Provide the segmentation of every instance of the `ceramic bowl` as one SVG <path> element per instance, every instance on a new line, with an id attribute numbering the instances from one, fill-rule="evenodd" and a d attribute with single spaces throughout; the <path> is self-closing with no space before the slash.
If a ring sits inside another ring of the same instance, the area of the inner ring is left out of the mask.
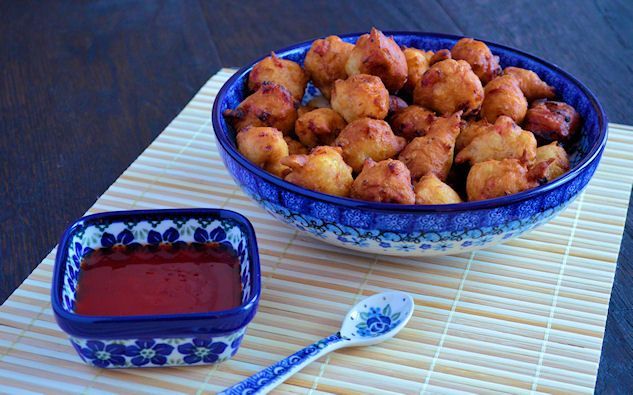
<path id="1" fill-rule="evenodd" d="M 513 195 L 488 200 L 445 205 L 404 205 L 368 202 L 332 196 L 293 185 L 257 167 L 237 151 L 234 130 L 228 126 L 222 114 L 224 110 L 234 108 L 248 95 L 247 84 L 249 72 L 258 59 L 242 68 L 226 82 L 217 95 L 212 112 L 212 120 L 220 154 L 228 171 L 242 190 L 274 217 L 300 231 L 335 245 L 371 253 L 406 256 L 422 256 L 454 254 L 482 248 L 516 237 L 550 220 L 568 206 L 584 189 L 596 170 L 607 140 L 607 120 L 604 112 L 594 95 L 581 83 L 569 74 L 556 66 L 532 55 L 498 44 L 486 42 L 494 54 L 499 56 L 502 67 L 515 66 L 535 71 L 544 81 L 556 88 L 560 98 L 574 107 L 583 119 L 581 135 L 571 148 L 572 169 L 568 173 L 545 185 Z M 399 45 L 434 50 L 451 47 L 462 37 L 440 34 L 405 32 L 387 32 Z M 302 63 L 312 41 L 308 41 L 274 52 L 280 57 Z M 340 36 L 347 42 L 355 42 L 359 34 Z M 313 86 L 308 86 L 305 100 L 317 91 Z"/>
<path id="2" fill-rule="evenodd" d="M 215 209 L 171 209 L 155 210 L 111 212 L 87 216 L 77 221 L 66 231 L 58 248 L 53 277 L 52 292 L 52 307 L 59 326 L 69 335 L 71 343 L 83 361 L 90 365 L 103 368 L 142 367 L 203 364 L 221 362 L 233 356 L 237 351 L 248 324 L 256 314 L 260 293 L 260 265 L 254 230 L 246 218 L 232 211 Z M 239 255 L 242 290 L 242 304 L 234 309 L 205 313 L 131 316 L 87 316 L 74 313 L 75 295 L 82 256 L 98 248 L 135 243 L 147 244 L 173 243 L 178 241 L 203 243 L 210 241 L 229 244 Z"/>

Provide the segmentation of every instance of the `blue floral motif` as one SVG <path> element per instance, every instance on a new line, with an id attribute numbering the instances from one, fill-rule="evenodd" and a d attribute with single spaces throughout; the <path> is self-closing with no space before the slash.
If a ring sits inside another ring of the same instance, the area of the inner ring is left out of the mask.
<path id="1" fill-rule="evenodd" d="M 473 243 L 472 241 L 468 240 L 466 241 L 465 241 L 460 245 L 463 247 L 468 247 L 472 245 Z"/>
<path id="2" fill-rule="evenodd" d="M 388 303 L 382 310 L 378 307 L 370 307 L 368 312 L 363 312 L 359 315 L 362 321 L 355 325 L 356 327 L 358 335 L 364 337 L 373 337 L 381 335 L 391 330 L 400 324 L 401 320 L 399 320 L 400 314 L 399 312 L 393 314 L 390 306 Z"/>
<path id="3" fill-rule="evenodd" d="M 451 249 L 452 247 L 453 249 L 453 244 L 451 243 L 441 243 L 435 246 L 434 245 L 434 250 L 441 251 L 446 251 Z"/>
<path id="4" fill-rule="evenodd" d="M 131 247 L 140 246 L 140 244 L 134 241 L 134 236 L 130 230 L 126 229 L 119 233 L 116 237 L 113 234 L 106 232 L 103 233 L 101 239 L 101 245 L 106 248 L 112 247 L 118 245 L 126 246 Z"/>
<path id="5" fill-rule="evenodd" d="M 192 364 L 201 362 L 210 363 L 216 362 L 227 347 L 227 344 L 220 342 L 213 342 L 212 339 L 206 339 L 194 338 L 191 343 L 182 344 L 178 346 L 178 351 L 186 356 L 182 359 L 188 364 Z"/>
<path id="6" fill-rule="evenodd" d="M 171 227 L 165 231 L 161 236 L 160 232 L 154 230 L 150 230 L 147 237 L 147 243 L 155 245 L 165 242 L 174 243 L 179 239 L 180 235 L 177 229 Z"/>
<path id="7" fill-rule="evenodd" d="M 225 240 L 227 236 L 225 231 L 219 226 L 208 232 L 203 228 L 197 228 L 194 233 L 194 240 L 200 243 L 213 242 L 220 242 Z"/>
<path id="8" fill-rule="evenodd" d="M 104 368 L 111 365 L 116 366 L 125 366 L 125 360 L 124 356 L 125 352 L 125 346 L 113 343 L 106 345 L 101 341 L 91 340 L 86 342 L 86 347 L 81 347 L 77 345 L 73 344 L 81 356 L 96 366 Z"/>
<path id="9" fill-rule="evenodd" d="M 80 242 L 75 242 L 74 247 L 74 253 L 72 256 L 73 263 L 75 264 L 75 269 L 78 271 L 80 267 L 81 261 L 84 256 L 94 251 L 92 248 L 88 247 L 83 248 Z"/>
<path id="10" fill-rule="evenodd" d="M 404 244 L 402 245 L 396 245 L 396 249 L 400 251 L 412 251 L 416 250 L 417 246 L 415 245 L 408 244 Z"/>
<path id="11" fill-rule="evenodd" d="M 240 345 L 243 338 L 243 335 L 240 335 L 231 342 L 231 348 L 233 349 L 237 349 Z"/>
<path id="12" fill-rule="evenodd" d="M 461 213 L 455 216 L 453 219 L 454 222 L 457 226 L 465 228 L 472 228 L 478 226 L 478 218 L 477 216 L 467 212 L 468 213 Z"/>
<path id="13" fill-rule="evenodd" d="M 167 358 L 173 351 L 174 347 L 170 345 L 161 343 L 157 343 L 153 340 L 137 340 L 134 345 L 128 346 L 125 349 L 125 355 L 132 357 L 130 362 L 135 366 L 143 366 L 150 363 L 154 365 L 163 365 L 167 362 Z"/>
<path id="14" fill-rule="evenodd" d="M 473 240 L 473 245 L 478 246 L 482 246 L 491 242 L 494 240 L 494 237 L 490 236 L 486 236 L 484 237 L 483 237 L 474 241 Z"/>

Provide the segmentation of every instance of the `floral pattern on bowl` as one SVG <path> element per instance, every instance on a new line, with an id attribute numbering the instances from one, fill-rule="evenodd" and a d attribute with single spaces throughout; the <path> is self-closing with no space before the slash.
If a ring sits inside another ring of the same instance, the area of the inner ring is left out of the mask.
<path id="1" fill-rule="evenodd" d="M 103 368 L 148 367 L 207 364 L 220 363 L 230 358 L 237 353 L 245 331 L 245 328 L 228 335 L 209 338 L 165 338 L 114 340 L 92 340 L 70 337 L 71 343 L 83 361 L 93 366 Z"/>
<path id="2" fill-rule="evenodd" d="M 218 363 L 232 357 L 237 351 L 248 324 L 256 312 L 260 289 L 259 259 L 254 231 L 246 218 L 229 210 L 201 209 L 174 209 L 104 213 L 82 218 L 69 228 L 60 243 L 53 280 L 52 297 L 53 310 L 60 327 L 69 334 L 71 343 L 81 358 L 90 365 L 103 368 L 168 366 Z M 82 316 L 74 313 L 76 292 L 83 256 L 102 247 L 142 245 L 175 244 L 193 242 L 202 243 L 213 242 L 223 244 L 237 252 L 242 285 L 242 305 L 234 309 L 208 313 L 107 317 Z"/>

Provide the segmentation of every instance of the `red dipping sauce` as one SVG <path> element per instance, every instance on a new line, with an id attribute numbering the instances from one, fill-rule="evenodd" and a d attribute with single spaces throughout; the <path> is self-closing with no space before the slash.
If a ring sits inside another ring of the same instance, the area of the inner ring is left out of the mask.
<path id="1" fill-rule="evenodd" d="M 75 313 L 84 315 L 119 316 L 194 313 L 218 311 L 238 307 L 241 303 L 240 263 L 234 251 L 216 243 L 175 245 L 167 244 L 130 247 L 119 246 L 96 250 L 83 258 L 78 283 Z"/>

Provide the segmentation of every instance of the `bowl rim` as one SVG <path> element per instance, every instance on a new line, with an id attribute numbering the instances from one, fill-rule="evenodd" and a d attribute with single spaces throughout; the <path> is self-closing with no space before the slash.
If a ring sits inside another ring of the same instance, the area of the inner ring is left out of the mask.
<path id="1" fill-rule="evenodd" d="M 184 209 L 155 209 L 110 211 L 84 216 L 73 222 L 65 231 L 58 246 L 51 287 L 51 304 L 54 314 L 58 320 L 75 323 L 81 326 L 106 323 L 123 325 L 132 323 L 171 322 L 181 322 L 225 318 L 247 314 L 257 307 L 261 292 L 261 278 L 260 263 L 255 231 L 250 221 L 243 215 L 231 210 L 217 208 L 186 208 Z M 244 226 L 243 230 L 249 242 L 249 252 L 251 276 L 251 297 L 235 308 L 211 312 L 116 316 L 81 315 L 67 310 L 62 305 L 61 291 L 64 284 L 64 275 L 67 269 L 68 245 L 77 228 L 86 223 L 105 218 L 125 219 L 132 218 L 144 218 L 154 215 L 164 216 L 166 220 L 171 217 L 184 215 L 192 217 L 197 214 L 211 215 L 221 219 L 225 218 L 233 220 L 238 224 Z M 60 325 L 68 334 L 78 337 L 86 337 L 82 331 L 75 327 L 71 332 L 67 325 Z M 226 330 L 211 330 L 198 335 L 226 333 Z M 126 331 L 121 327 L 122 332 Z"/>
<path id="2" fill-rule="evenodd" d="M 594 142 L 587 156 L 562 176 L 546 184 L 525 191 L 510 195 L 486 200 L 439 205 L 406 205 L 393 203 L 370 202 L 344 197 L 339 197 L 312 190 L 293 184 L 271 174 L 254 164 L 241 154 L 230 142 L 228 131 L 221 133 L 224 129 L 221 122 L 223 116 L 220 110 L 220 106 L 227 94 L 228 89 L 234 84 L 237 79 L 248 73 L 255 64 L 270 55 L 264 55 L 242 67 L 225 82 L 217 94 L 213 104 L 211 118 L 216 139 L 227 153 L 242 166 L 268 182 L 307 198 L 324 202 L 352 209 L 358 209 L 392 213 L 411 213 L 416 214 L 423 213 L 456 212 L 475 210 L 490 209 L 527 200 L 558 188 L 562 185 L 571 181 L 601 155 L 607 141 L 608 133 L 608 122 L 606 113 L 593 92 L 571 74 L 556 65 L 530 53 L 491 41 L 474 38 L 485 43 L 492 49 L 497 48 L 511 52 L 537 62 L 568 79 L 579 88 L 589 100 L 598 117 L 599 138 Z M 458 40 L 467 36 L 430 32 L 408 31 L 383 31 L 384 35 L 391 36 L 413 35 L 423 37 Z M 316 40 L 328 36 L 323 36 L 308 40 L 273 51 L 277 54 L 282 54 L 310 45 Z M 339 38 L 355 38 L 368 32 L 339 34 Z"/>

